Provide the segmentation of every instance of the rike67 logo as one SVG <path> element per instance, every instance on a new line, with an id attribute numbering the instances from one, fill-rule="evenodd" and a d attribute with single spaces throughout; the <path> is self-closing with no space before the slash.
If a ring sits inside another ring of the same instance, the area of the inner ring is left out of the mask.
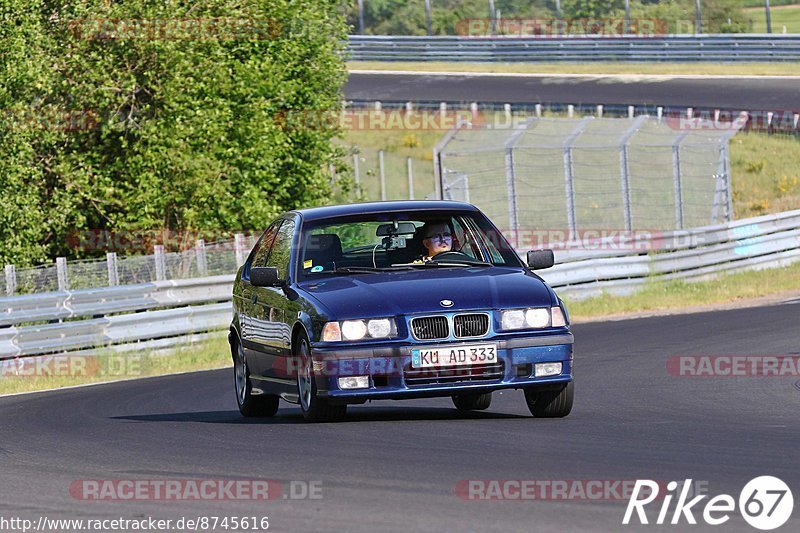
<path id="1" fill-rule="evenodd" d="M 699 504 L 708 496 L 704 494 L 689 499 L 689 490 L 692 485 L 691 479 L 680 485 L 674 480 L 667 484 L 665 496 L 659 494 L 660 483 L 650 480 L 637 480 L 630 498 L 622 523 L 626 525 L 630 524 L 635 512 L 640 524 L 650 524 L 645 507 L 657 499 L 662 499 L 660 508 L 655 524 L 661 525 L 669 523 L 674 525 L 683 523 L 696 524 L 695 512 L 702 513 L 702 519 L 709 525 L 721 525 L 726 523 L 737 508 L 737 503 L 731 495 L 723 494 L 712 497 L 703 506 Z M 785 524 L 792 514 L 794 502 L 792 493 L 787 484 L 780 479 L 772 476 L 760 476 L 749 481 L 742 490 L 738 499 L 738 509 L 745 521 L 753 527 L 762 530 L 773 530 Z M 678 500 L 667 523 L 671 505 L 675 495 Z"/>

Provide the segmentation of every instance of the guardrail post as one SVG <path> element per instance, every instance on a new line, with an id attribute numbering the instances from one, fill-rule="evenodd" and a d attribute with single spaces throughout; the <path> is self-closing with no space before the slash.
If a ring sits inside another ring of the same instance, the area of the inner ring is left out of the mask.
<path id="1" fill-rule="evenodd" d="M 242 233 L 238 233 L 234 235 L 234 245 L 236 262 L 237 268 L 243 264 L 245 260 L 245 237 Z"/>
<path id="2" fill-rule="evenodd" d="M 440 102 L 439 109 L 442 121 L 446 118 L 447 110 L 447 103 L 445 102 Z"/>
<path id="3" fill-rule="evenodd" d="M 684 210 L 682 186 L 682 176 L 680 152 L 680 145 L 684 138 L 689 134 L 689 129 L 679 134 L 673 143 L 672 148 L 672 159 L 673 171 L 676 229 L 684 229 Z"/>
<path id="4" fill-rule="evenodd" d="M 507 122 L 510 123 L 512 117 L 511 104 L 506 103 L 505 105 L 504 103 L 504 112 Z"/>
<path id="5" fill-rule="evenodd" d="M 385 177 L 384 151 L 380 149 L 379 154 L 379 160 L 380 182 L 380 190 L 381 200 L 384 201 L 387 199 Z"/>
<path id="6" fill-rule="evenodd" d="M 658 106 L 656 112 L 657 110 L 657 117 L 658 123 L 661 123 L 663 116 L 663 107 L 659 106 Z"/>
<path id="7" fill-rule="evenodd" d="M 596 117 L 598 118 L 602 118 L 603 114 L 603 105 L 597 105 L 596 108 Z"/>
<path id="8" fill-rule="evenodd" d="M 542 105 L 537 103 L 536 105 L 535 103 L 535 116 L 539 118 L 542 116 Z"/>
<path id="9" fill-rule="evenodd" d="M 16 292 L 17 286 L 17 282 L 15 265 L 11 264 L 7 264 L 5 268 L 6 294 L 9 296 L 13 296 Z"/>
<path id="10" fill-rule="evenodd" d="M 629 119 L 633 119 L 635 115 L 635 107 L 631 105 L 629 105 L 628 108 L 628 117 Z"/>
<path id="11" fill-rule="evenodd" d="M 573 118 L 574 116 L 574 105 L 570 104 L 567 107 L 567 112 L 568 118 Z"/>
<path id="12" fill-rule="evenodd" d="M 118 271 L 117 256 L 116 252 L 107 252 L 106 256 L 107 260 L 108 287 L 119 286 L 119 276 Z"/>
<path id="13" fill-rule="evenodd" d="M 407 161 L 408 188 L 409 192 L 409 200 L 414 200 L 414 188 L 413 177 L 412 158 L 408 156 Z"/>
<path id="14" fill-rule="evenodd" d="M 56 260 L 57 278 L 59 291 L 69 291 L 69 283 L 67 271 L 67 262 L 65 257 L 57 257 Z"/>
<path id="15" fill-rule="evenodd" d="M 155 272 L 157 281 L 161 281 L 166 279 L 166 264 L 164 246 L 162 245 L 154 245 L 154 252 Z"/>
<path id="16" fill-rule="evenodd" d="M 195 251 L 197 262 L 198 271 L 200 275 L 204 277 L 208 275 L 208 271 L 207 258 L 205 244 L 204 239 L 200 239 L 196 241 Z"/>
<path id="17" fill-rule="evenodd" d="M 380 101 L 375 101 L 374 104 L 374 110 L 378 112 L 380 112 L 382 108 L 382 105 Z"/>

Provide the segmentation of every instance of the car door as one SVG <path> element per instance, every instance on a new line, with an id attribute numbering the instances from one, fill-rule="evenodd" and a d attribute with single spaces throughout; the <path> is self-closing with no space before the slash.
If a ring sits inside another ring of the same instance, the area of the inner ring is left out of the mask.
<path id="1" fill-rule="evenodd" d="M 242 344 L 251 374 L 255 376 L 261 375 L 263 370 L 261 366 L 264 359 L 261 355 L 260 337 L 261 333 L 259 326 L 259 309 L 256 304 L 257 298 L 256 288 L 250 284 L 249 274 L 252 267 L 259 266 L 266 266 L 268 258 L 274 243 L 278 230 L 283 222 L 282 218 L 271 224 L 256 244 L 246 262 L 242 271 L 241 291 L 238 297 L 237 306 L 239 313 L 239 320 L 242 338 Z"/>
<path id="2" fill-rule="evenodd" d="M 293 318 L 290 314 L 290 303 L 284 287 L 254 287 L 254 322 L 259 353 L 258 367 L 262 376 L 278 382 L 291 383 L 291 369 L 287 367 L 286 357 L 291 350 L 291 325 Z M 296 223 L 294 219 L 285 219 L 278 230 L 265 266 L 277 268 L 279 278 L 288 282 L 290 278 L 290 270 L 292 247 L 295 237 Z"/>

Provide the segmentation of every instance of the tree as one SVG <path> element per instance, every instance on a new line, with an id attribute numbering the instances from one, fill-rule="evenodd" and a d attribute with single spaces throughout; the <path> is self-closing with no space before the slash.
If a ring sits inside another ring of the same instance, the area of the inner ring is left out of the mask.
<path id="1" fill-rule="evenodd" d="M 334 0 L 206 1 L 197 2 L 130 0 L 108 4 L 101 0 L 76 0 L 67 4 L 45 0 L 2 0 L 2 35 L 4 45 L 0 57 L 0 109 L 11 110 L 2 130 L 0 177 L 4 203 L 13 203 L 15 208 L 4 212 L 0 234 L 0 259 L 23 264 L 62 254 L 76 254 L 67 245 L 69 233 L 86 229 L 129 230 L 159 229 L 228 231 L 263 228 L 279 211 L 326 202 L 330 194 L 326 168 L 339 154 L 330 141 L 339 131 L 335 121 L 286 121 L 287 116 L 319 116 L 340 108 L 341 88 L 345 80 L 341 46 L 347 32 Z M 42 120 L 50 112 L 56 120 Z"/>

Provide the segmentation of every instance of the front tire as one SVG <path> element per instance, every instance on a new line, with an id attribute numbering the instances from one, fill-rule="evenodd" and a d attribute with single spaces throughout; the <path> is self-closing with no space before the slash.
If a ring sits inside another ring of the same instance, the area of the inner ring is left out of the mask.
<path id="1" fill-rule="evenodd" d="M 488 409 L 491 404 L 492 396 L 491 391 L 486 393 L 477 394 L 457 395 L 452 397 L 452 400 L 456 408 L 460 411 L 476 411 Z"/>
<path id="2" fill-rule="evenodd" d="M 324 399 L 318 397 L 316 383 L 314 376 L 309 344 L 307 339 L 304 335 L 299 338 L 297 352 L 299 360 L 297 375 L 297 383 L 299 402 L 304 419 L 309 422 L 330 422 L 339 421 L 345 418 L 347 409 L 347 404 L 335 405 Z"/>
<path id="3" fill-rule="evenodd" d="M 570 414 L 573 405 L 574 395 L 574 381 L 570 381 L 567 385 L 555 390 L 547 390 L 525 389 L 525 400 L 532 415 L 538 418 L 560 418 L 565 417 Z"/>
<path id="4" fill-rule="evenodd" d="M 271 417 L 275 415 L 279 407 L 279 396 L 262 394 L 260 395 L 254 395 L 252 391 L 252 385 L 250 381 L 250 375 L 243 349 L 240 342 L 236 342 L 236 344 L 233 348 L 234 370 L 234 383 L 238 407 L 242 416 L 249 418 L 254 417 Z"/>

